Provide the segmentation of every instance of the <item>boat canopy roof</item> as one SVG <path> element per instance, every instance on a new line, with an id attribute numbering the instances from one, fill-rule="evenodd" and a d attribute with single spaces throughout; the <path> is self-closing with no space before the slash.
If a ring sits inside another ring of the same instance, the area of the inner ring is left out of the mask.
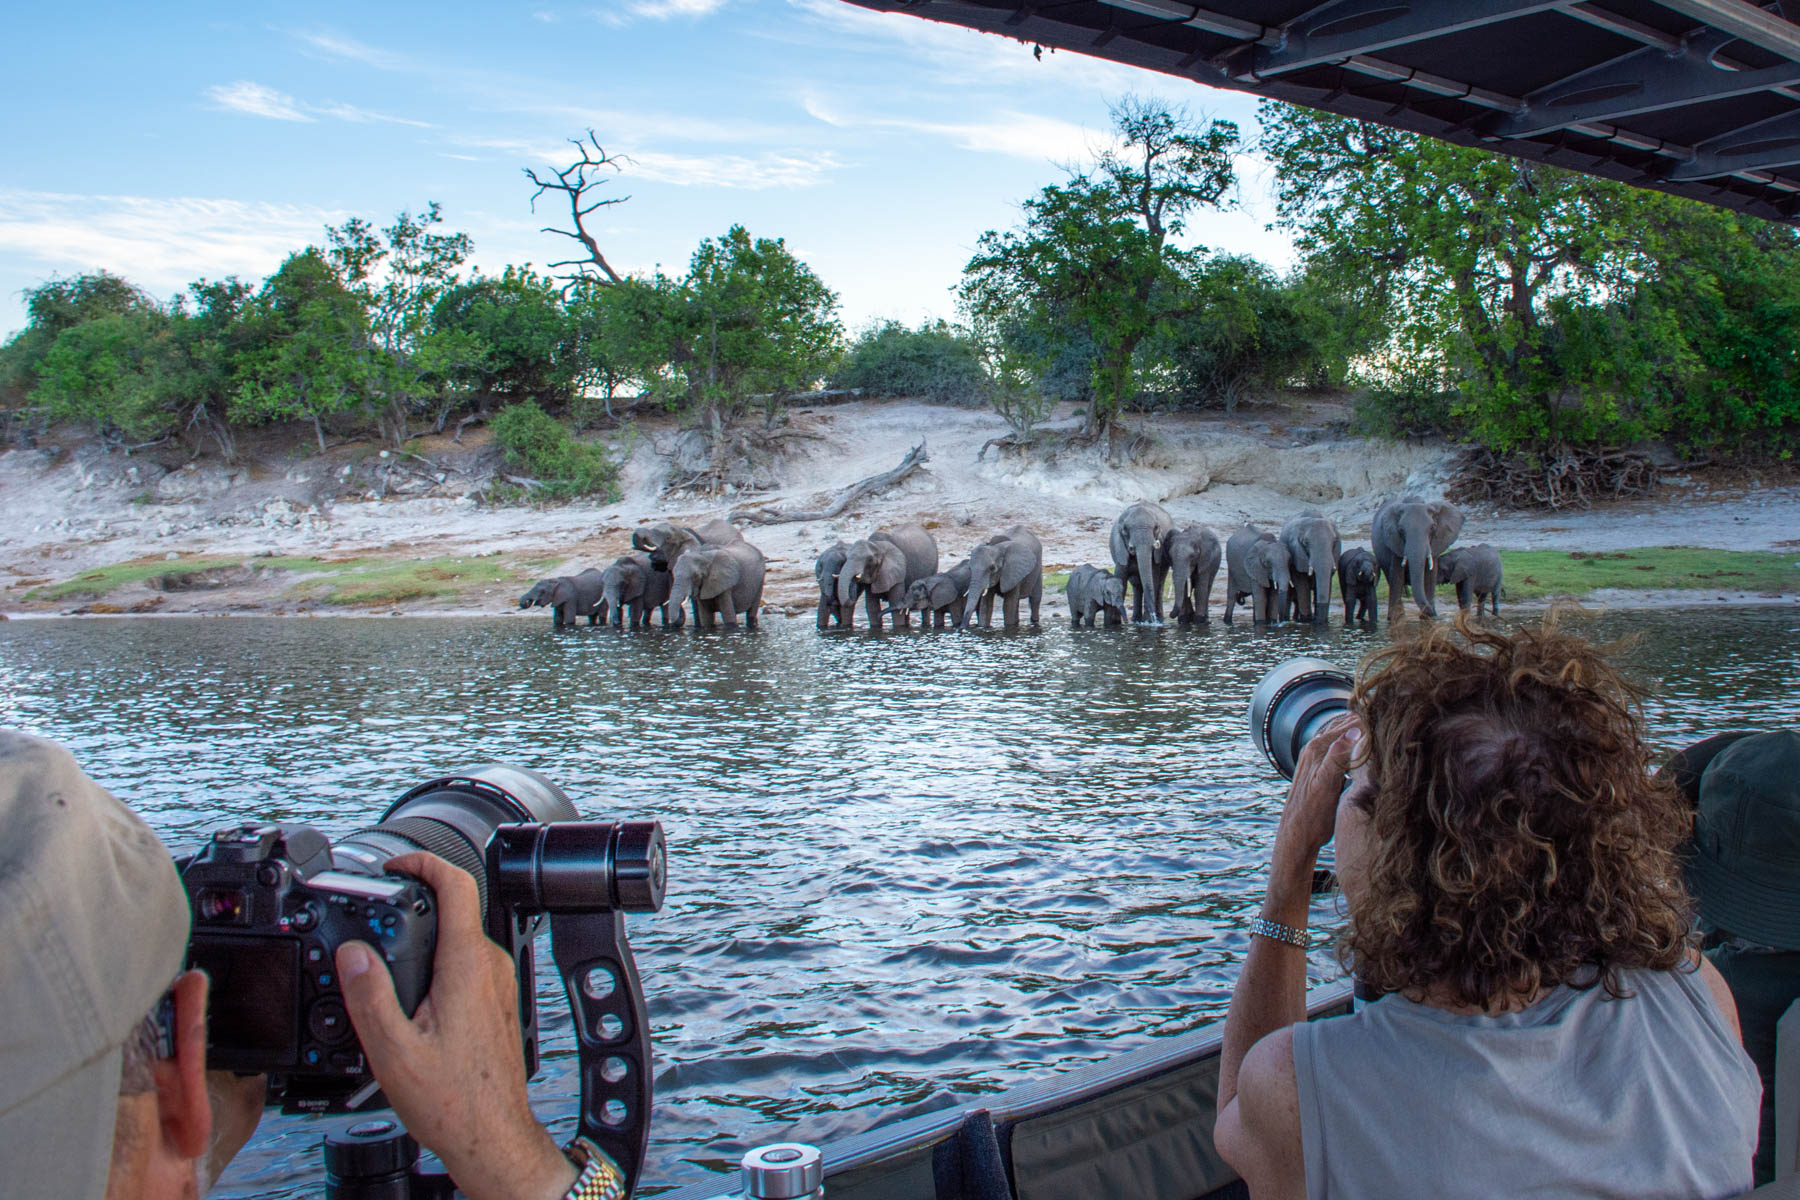
<path id="1" fill-rule="evenodd" d="M 1800 28 L 1781 11 L 1800 18 L 1800 0 L 1758 7 L 1746 0 L 1415 0 L 1210 0 L 1208 7 L 1174 0 L 848 0 L 865 8 L 902 12 L 1284 101 L 1691 198 L 1769 219 L 1800 225 Z"/>

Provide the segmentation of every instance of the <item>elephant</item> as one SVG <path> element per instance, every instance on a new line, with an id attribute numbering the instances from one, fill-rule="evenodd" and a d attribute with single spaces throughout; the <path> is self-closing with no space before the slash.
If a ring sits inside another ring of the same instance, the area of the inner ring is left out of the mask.
<path id="1" fill-rule="evenodd" d="M 921 613 L 921 625 L 939 629 L 947 622 L 954 628 L 961 628 L 963 621 L 963 602 L 969 588 L 971 577 L 970 560 L 966 559 L 947 570 L 910 583 L 902 604 L 907 611 Z"/>
<path id="2" fill-rule="evenodd" d="M 1489 601 L 1493 615 L 1498 616 L 1498 599 L 1502 589 L 1503 569 L 1498 551 L 1485 542 L 1471 546 L 1449 550 L 1438 556 L 1435 581 L 1439 584 L 1450 583 L 1455 585 L 1459 608 L 1468 609 L 1473 594 L 1475 613 L 1480 614 L 1484 597 Z"/>
<path id="3" fill-rule="evenodd" d="M 1163 553 L 1174 581 L 1170 613 L 1180 624 L 1210 623 L 1210 597 L 1222 559 L 1222 548 L 1215 533 L 1198 525 L 1189 525 L 1170 532 L 1163 541 Z"/>
<path id="4" fill-rule="evenodd" d="M 1004 629 L 1010 632 L 1019 628 L 1019 603 L 1021 599 L 1029 600 L 1032 626 L 1038 626 L 1043 586 L 1041 541 L 1028 529 L 1020 524 L 976 547 L 970 557 L 971 578 L 963 609 L 963 628 L 969 629 L 977 616 L 981 630 L 989 630 L 995 597 L 1003 597 Z"/>
<path id="5" fill-rule="evenodd" d="M 729 545 L 744 541 L 741 532 L 725 519 L 715 519 L 697 528 L 664 522 L 660 522 L 639 526 L 632 534 L 632 550 L 647 552 L 655 570 L 672 571 L 675 563 L 687 548 L 700 544 L 719 546 Z"/>
<path id="6" fill-rule="evenodd" d="M 603 603 L 611 609 L 613 626 L 633 628 L 649 628 L 651 611 L 660 608 L 664 628 L 670 624 L 668 604 L 672 581 L 671 572 L 655 570 L 648 555 L 641 553 L 632 553 L 619 557 L 603 571 Z"/>
<path id="7" fill-rule="evenodd" d="M 1290 601 L 1295 620 L 1327 623 L 1331 600 L 1331 582 L 1343 547 L 1334 523 L 1317 509 L 1308 509 L 1283 524 L 1280 538 L 1288 552 L 1291 566 L 1291 584 Z"/>
<path id="8" fill-rule="evenodd" d="M 692 602 L 696 626 L 703 630 L 713 629 L 715 615 L 725 628 L 736 628 L 739 613 L 749 629 L 756 629 L 765 577 L 765 561 L 761 550 L 741 538 L 728 545 L 694 545 L 685 548 L 676 560 L 668 603 L 673 625 L 679 629 L 685 622 L 684 603 Z"/>
<path id="9" fill-rule="evenodd" d="M 590 568 L 574 576 L 552 577 L 540 581 L 519 598 L 518 605 L 521 609 L 547 605 L 553 609 L 553 629 L 560 630 L 574 623 L 576 617 L 586 616 L 590 625 L 602 624 L 608 615 L 602 587 L 603 571 Z"/>
<path id="10" fill-rule="evenodd" d="M 1089 564 L 1083 564 L 1071 572 L 1065 585 L 1065 593 L 1069 604 L 1071 628 L 1085 624 L 1093 628 L 1103 613 L 1106 626 L 1124 624 L 1125 591 L 1123 582 L 1112 573 Z"/>
<path id="11" fill-rule="evenodd" d="M 1133 620 L 1141 622 L 1152 619 L 1160 624 L 1163 616 L 1161 593 L 1168 566 L 1163 550 L 1162 541 L 1173 528 L 1173 522 L 1166 510 L 1156 503 L 1141 501 L 1128 506 L 1114 522 L 1110 536 L 1111 553 L 1119 577 L 1129 588 L 1135 585 L 1133 600 Z"/>
<path id="12" fill-rule="evenodd" d="M 1465 520 L 1460 510 L 1446 501 L 1427 501 L 1413 494 L 1384 502 L 1374 513 L 1371 536 L 1373 553 L 1388 582 L 1388 605 L 1390 622 L 1402 614 L 1403 583 L 1410 585 L 1416 605 L 1423 616 L 1436 617 L 1435 594 L 1436 560 L 1456 539 Z"/>
<path id="13" fill-rule="evenodd" d="M 850 624 L 851 609 L 838 603 L 837 594 L 839 576 L 848 552 L 848 548 L 841 540 L 834 543 L 819 554 L 815 564 L 815 576 L 819 589 L 817 628 L 826 631 L 834 621 L 840 628 Z"/>
<path id="14" fill-rule="evenodd" d="M 1344 604 L 1346 626 L 1354 620 L 1366 620 L 1372 623 L 1378 619 L 1378 598 L 1380 571 L 1374 555 L 1367 549 L 1356 547 L 1344 552 L 1338 559 L 1337 567 L 1339 582 Z"/>
<path id="15" fill-rule="evenodd" d="M 859 596 L 865 597 L 870 626 L 876 630 L 882 629 L 884 612 L 891 613 L 897 628 L 910 626 L 909 610 L 902 607 L 909 584 L 938 572 L 939 551 L 933 536 L 920 525 L 909 523 L 890 530 L 878 530 L 850 546 L 838 578 L 838 603 L 843 607 L 846 628 L 854 628 L 854 604 Z"/>
<path id="16" fill-rule="evenodd" d="M 1232 534 L 1226 544 L 1227 578 L 1225 622 L 1231 625 L 1236 602 L 1249 599 L 1254 624 L 1264 624 L 1280 620 L 1287 610 L 1288 591 L 1291 585 L 1291 565 L 1286 547 L 1277 536 L 1246 524 L 1243 528 Z"/>

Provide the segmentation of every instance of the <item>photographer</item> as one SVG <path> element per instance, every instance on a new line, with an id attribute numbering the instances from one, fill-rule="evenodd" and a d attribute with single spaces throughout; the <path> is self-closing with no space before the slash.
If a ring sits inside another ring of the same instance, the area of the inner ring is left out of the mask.
<path id="1" fill-rule="evenodd" d="M 1688 819 L 1674 787 L 1651 778 L 1633 691 L 1592 647 L 1547 625 L 1508 636 L 1474 629 L 1463 618 L 1375 656 L 1343 715 L 1304 748 L 1275 838 L 1267 895 L 1226 1021 L 1215 1144 L 1258 1197 L 1539 1195 L 1558 1196 L 1727 1197 L 1748 1189 L 1760 1083 L 1741 1046 L 1730 991 L 1687 944 L 1690 915 L 1676 856 Z M 1304 1005 L 1309 884 L 1318 853 L 1335 835 L 1337 871 L 1349 917 L 1338 953 L 1376 1000 L 1349 1016 L 1307 1023 Z"/>
<path id="2" fill-rule="evenodd" d="M 12 1200 L 194 1197 L 204 1194 L 254 1131 L 263 1104 L 264 1080 L 205 1071 L 207 979 L 200 971 L 184 971 L 190 906 L 167 849 L 131 810 L 85 776 L 64 748 L 15 731 L 0 730 L 0 1182 Z M 337 954 L 346 1005 L 377 1079 L 415 1138 L 440 1156 L 462 1190 L 475 1200 L 620 1196 L 619 1173 L 600 1156 L 581 1170 L 553 1142 L 528 1108 L 514 970 L 507 954 L 483 935 L 474 880 L 430 854 L 408 854 L 390 864 L 429 883 L 438 896 L 439 934 L 431 989 L 410 1020 L 400 1011 L 386 968 L 365 944 L 349 942 Z"/>

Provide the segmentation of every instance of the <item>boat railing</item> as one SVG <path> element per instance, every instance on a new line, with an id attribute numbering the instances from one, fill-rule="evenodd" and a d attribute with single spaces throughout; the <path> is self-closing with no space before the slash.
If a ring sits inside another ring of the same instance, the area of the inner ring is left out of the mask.
<path id="1" fill-rule="evenodd" d="M 1217 1154 L 1212 1139 L 1224 1022 L 1219 1021 L 1077 1069 L 1037 1079 L 1004 1091 L 822 1145 L 829 1200 L 1222 1200 L 1245 1194 L 1236 1174 Z M 1309 1020 L 1349 1012 L 1352 986 L 1346 981 L 1313 990 L 1308 997 Z M 728 1200 L 739 1195 L 735 1175 L 685 1186 L 662 1200 Z"/>

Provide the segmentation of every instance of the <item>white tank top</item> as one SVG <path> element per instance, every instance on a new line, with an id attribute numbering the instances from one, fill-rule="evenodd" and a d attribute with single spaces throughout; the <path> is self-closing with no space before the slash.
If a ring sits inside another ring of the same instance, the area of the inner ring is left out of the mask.
<path id="1" fill-rule="evenodd" d="M 1351 1015 L 1296 1025 L 1293 1041 L 1308 1200 L 1491 1197 L 1711 1200 L 1738 1195 L 1751 1187 L 1761 1091 L 1758 1075 L 1696 972 L 1623 971 L 1624 998 L 1611 1000 L 1603 989 L 1557 988 L 1528 1009 L 1498 1017 L 1456 1015 L 1389 995 Z"/>

